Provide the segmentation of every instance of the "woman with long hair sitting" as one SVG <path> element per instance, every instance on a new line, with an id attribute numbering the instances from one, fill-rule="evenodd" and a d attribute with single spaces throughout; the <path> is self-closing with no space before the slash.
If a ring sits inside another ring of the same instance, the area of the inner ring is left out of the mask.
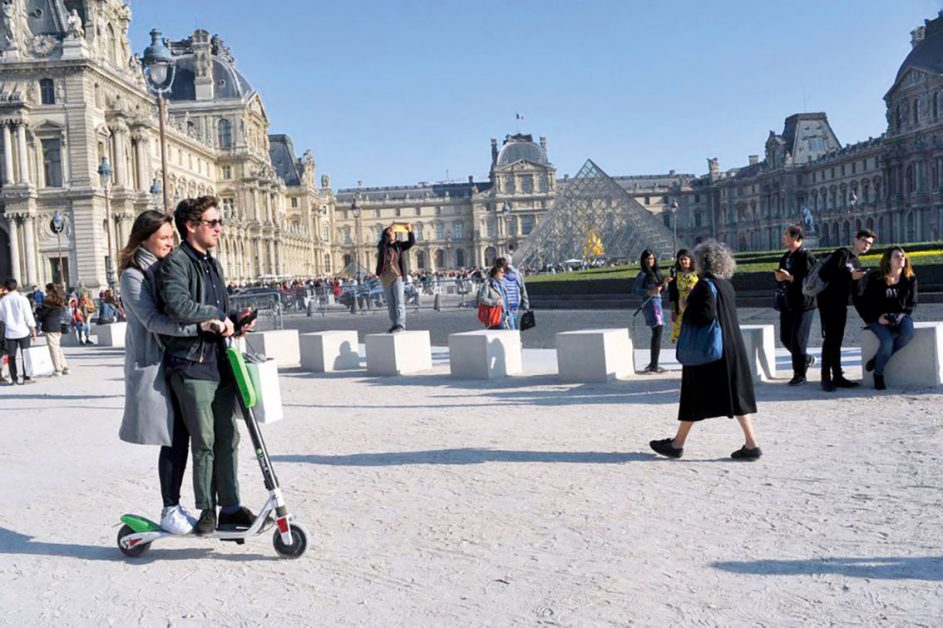
<path id="1" fill-rule="evenodd" d="M 915 334 L 912 315 L 917 303 L 917 280 L 909 258 L 900 246 L 891 246 L 885 250 L 880 263 L 880 271 L 871 273 L 866 279 L 864 289 L 857 302 L 859 312 L 870 330 L 878 337 L 879 345 L 876 355 L 865 364 L 865 371 L 874 371 L 874 387 L 878 390 L 886 389 L 884 375 L 886 367 L 892 356 L 909 343 Z"/>

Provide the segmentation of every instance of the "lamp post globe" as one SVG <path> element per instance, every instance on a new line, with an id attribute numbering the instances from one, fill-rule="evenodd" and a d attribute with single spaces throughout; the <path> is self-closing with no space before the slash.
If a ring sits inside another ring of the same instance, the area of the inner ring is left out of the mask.
<path id="1" fill-rule="evenodd" d="M 53 230 L 56 234 L 57 240 L 57 257 L 59 280 L 59 285 L 65 286 L 64 269 L 61 247 L 61 234 L 64 229 L 65 223 L 64 217 L 58 209 L 54 212 L 51 223 Z"/>
<path id="2" fill-rule="evenodd" d="M 675 199 L 670 205 L 673 239 L 673 248 L 672 255 L 676 254 L 678 249 L 677 242 L 677 215 L 679 208 L 678 202 Z"/>
<path id="3" fill-rule="evenodd" d="M 150 32 L 152 42 L 145 50 L 142 60 L 142 68 L 148 88 L 157 96 L 161 158 L 161 166 L 163 211 L 169 210 L 167 179 L 165 117 L 165 103 L 164 94 L 169 92 L 174 82 L 176 71 L 176 65 L 174 57 L 168 46 L 164 44 L 159 30 L 153 28 Z"/>

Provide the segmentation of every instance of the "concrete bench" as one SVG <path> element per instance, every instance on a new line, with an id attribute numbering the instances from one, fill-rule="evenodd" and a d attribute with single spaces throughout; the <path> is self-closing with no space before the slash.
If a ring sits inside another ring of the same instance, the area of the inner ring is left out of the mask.
<path id="1" fill-rule="evenodd" d="M 768 381 L 776 378 L 775 351 L 775 327 L 771 325 L 741 325 L 740 329 L 744 342 L 752 376 L 754 382 Z"/>
<path id="2" fill-rule="evenodd" d="M 522 370 L 522 346 L 519 330 L 477 330 L 477 331 L 449 334 L 449 352 L 450 372 L 452 377 L 470 379 L 491 379 L 520 374 Z"/>
<path id="3" fill-rule="evenodd" d="M 110 347 L 125 348 L 125 337 L 127 326 L 127 322 L 116 322 L 111 324 L 97 325 L 94 328 L 98 337 L 98 345 L 106 347 Z"/>
<path id="4" fill-rule="evenodd" d="M 368 374 L 375 375 L 399 375 L 412 374 L 432 369 L 431 345 L 430 334 L 426 329 L 420 331 L 405 331 L 393 334 L 370 334 L 365 337 L 367 368 Z"/>
<path id="5" fill-rule="evenodd" d="M 888 386 L 899 387 L 934 387 L 943 385 L 943 322 L 914 322 L 915 335 L 909 344 L 892 356 L 885 369 L 885 381 Z M 861 344 L 862 369 L 869 359 L 875 356 L 879 344 L 876 336 L 869 330 L 862 333 Z M 873 386 L 873 372 L 863 372 L 863 380 L 866 386 Z"/>
<path id="6" fill-rule="evenodd" d="M 561 380 L 574 382 L 604 382 L 634 376 L 634 354 L 633 345 L 627 328 L 604 328 L 556 333 L 556 349 L 558 373 Z"/>
<path id="7" fill-rule="evenodd" d="M 246 335 L 247 345 L 252 351 L 273 359 L 279 369 L 300 367 L 301 363 L 301 357 L 299 339 L 299 332 L 295 330 L 272 330 L 260 332 L 252 332 Z"/>
<path id="8" fill-rule="evenodd" d="M 356 331 L 322 331 L 324 332 L 307 333 L 300 335 L 301 366 L 304 370 L 315 372 L 332 372 L 336 370 L 360 368 L 360 358 L 358 348 L 358 336 Z"/>

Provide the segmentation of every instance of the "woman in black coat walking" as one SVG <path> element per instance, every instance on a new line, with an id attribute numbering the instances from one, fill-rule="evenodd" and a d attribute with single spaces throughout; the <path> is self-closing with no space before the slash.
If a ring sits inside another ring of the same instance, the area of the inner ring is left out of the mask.
<path id="1" fill-rule="evenodd" d="M 674 438 L 650 441 L 650 446 L 656 453 L 680 459 L 686 438 L 695 422 L 712 417 L 736 417 L 743 431 L 746 444 L 730 456 L 736 459 L 755 460 L 762 455 L 753 431 L 750 415 L 756 412 L 755 391 L 737 315 L 734 289 L 729 280 L 735 270 L 735 262 L 728 249 L 718 241 L 706 241 L 697 246 L 692 254 L 700 279 L 689 296 L 682 325 L 706 326 L 716 319 L 719 323 L 723 337 L 723 353 L 721 359 L 704 365 L 683 367 L 679 414 L 680 425 Z M 709 283 L 716 289 L 716 299 Z"/>

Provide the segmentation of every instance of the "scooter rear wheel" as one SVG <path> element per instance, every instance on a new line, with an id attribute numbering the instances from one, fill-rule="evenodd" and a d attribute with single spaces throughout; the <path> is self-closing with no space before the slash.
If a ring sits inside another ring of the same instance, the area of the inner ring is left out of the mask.
<path id="1" fill-rule="evenodd" d="M 126 556 L 132 558 L 136 558 L 141 556 L 149 550 L 151 543 L 141 543 L 129 548 L 122 545 L 121 541 L 124 537 L 136 533 L 129 525 L 123 525 L 119 531 L 117 537 L 117 544 L 120 551 Z"/>
<path id="2" fill-rule="evenodd" d="M 307 530 L 303 525 L 295 523 L 291 523 L 290 528 L 292 536 L 292 541 L 291 545 L 287 545 L 283 542 L 280 532 L 276 529 L 273 536 L 273 541 L 274 547 L 279 556 L 290 559 L 295 559 L 300 557 L 305 553 L 308 543 L 308 534 Z"/>

